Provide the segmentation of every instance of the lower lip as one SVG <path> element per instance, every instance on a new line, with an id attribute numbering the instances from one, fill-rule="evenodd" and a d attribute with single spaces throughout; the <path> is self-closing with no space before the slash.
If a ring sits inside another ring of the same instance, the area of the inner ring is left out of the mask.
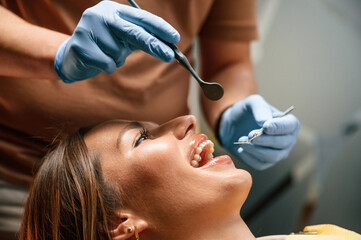
<path id="1" fill-rule="evenodd" d="M 232 159 L 227 155 L 221 155 L 223 156 L 219 156 L 213 159 L 203 166 L 199 168 L 202 169 L 211 167 L 221 164 L 232 163 Z"/>

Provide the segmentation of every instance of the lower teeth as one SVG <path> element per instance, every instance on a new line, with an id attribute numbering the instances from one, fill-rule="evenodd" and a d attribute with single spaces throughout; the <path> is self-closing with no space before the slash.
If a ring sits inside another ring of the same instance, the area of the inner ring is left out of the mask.
<path id="1" fill-rule="evenodd" d="M 193 167 L 198 167 L 199 165 L 199 163 L 197 161 L 193 160 L 192 159 L 191 164 Z"/>

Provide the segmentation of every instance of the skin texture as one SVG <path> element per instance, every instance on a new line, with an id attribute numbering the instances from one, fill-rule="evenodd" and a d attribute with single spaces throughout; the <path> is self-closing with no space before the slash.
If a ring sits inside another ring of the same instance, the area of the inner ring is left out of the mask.
<path id="1" fill-rule="evenodd" d="M 1 6 L 0 7 L 0 32 L 2 33 L 0 36 L 0 75 L 7 76 L 59 80 L 55 72 L 53 65 L 56 52 L 61 43 L 66 40 L 69 36 L 65 34 L 57 32 L 30 24 L 10 11 Z"/>
<path id="2" fill-rule="evenodd" d="M 142 239 L 255 239 L 239 215 L 239 211 L 248 194 L 252 181 L 249 173 L 240 169 L 236 169 L 231 161 L 203 169 L 190 166 L 190 143 L 195 135 L 196 119 L 192 116 L 180 117 L 161 125 L 146 122 L 142 123 L 149 132 L 149 139 L 142 138 L 141 143 L 134 148 L 134 144 L 141 135 L 141 127 L 118 119 L 99 125 L 90 131 L 85 137 L 86 144 L 89 149 L 100 157 L 103 172 L 106 177 L 118 187 L 124 198 L 124 209 L 118 212 L 118 217 L 114 222 L 112 234 L 115 239 L 127 239 L 134 234 L 126 231 L 129 226 L 136 226 Z"/>
<path id="3" fill-rule="evenodd" d="M 220 113 L 228 107 L 252 94 L 256 94 L 256 83 L 250 56 L 250 42 L 225 41 L 207 38 L 202 39 L 200 39 L 201 45 L 202 75 L 205 80 L 211 82 L 218 82 L 225 88 L 224 95 L 219 101 L 210 101 L 202 95 L 202 105 L 205 116 L 212 128 L 214 128 L 215 123 Z"/>

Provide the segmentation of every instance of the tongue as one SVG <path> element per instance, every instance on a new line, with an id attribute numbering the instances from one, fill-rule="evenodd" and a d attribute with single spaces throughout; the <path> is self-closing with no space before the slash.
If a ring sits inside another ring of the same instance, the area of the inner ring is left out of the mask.
<path id="1" fill-rule="evenodd" d="M 200 167 L 206 164 L 207 163 L 206 158 L 206 154 L 207 154 L 205 150 L 204 150 L 200 153 L 201 159 L 201 161 L 199 163 L 199 167 Z"/>

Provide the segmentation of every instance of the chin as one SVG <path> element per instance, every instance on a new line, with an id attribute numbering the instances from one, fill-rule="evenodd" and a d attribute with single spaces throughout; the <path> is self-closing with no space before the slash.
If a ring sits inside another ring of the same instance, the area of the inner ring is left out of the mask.
<path id="1" fill-rule="evenodd" d="M 235 168 L 232 170 L 225 171 L 222 177 L 217 179 L 219 184 L 217 188 L 215 188 L 215 209 L 218 209 L 225 217 L 234 216 L 239 216 L 240 211 L 249 193 L 252 183 L 252 179 L 250 173 L 242 169 L 237 169 Z"/>
<path id="2" fill-rule="evenodd" d="M 252 185 L 252 178 L 249 172 L 245 170 L 241 169 L 236 169 L 233 171 L 233 174 L 229 174 L 227 177 L 228 185 L 232 188 L 242 189 L 242 191 L 247 191 L 247 195 Z"/>
<path id="3" fill-rule="evenodd" d="M 235 204 L 242 206 L 246 199 L 248 195 L 252 185 L 252 179 L 251 174 L 247 171 L 242 169 L 238 169 L 234 168 L 233 171 L 228 171 L 228 173 L 224 180 L 224 189 L 226 193 L 228 201 L 229 200 L 233 199 L 235 200 Z"/>
<path id="4" fill-rule="evenodd" d="M 232 159 L 227 155 L 222 155 L 214 159 L 205 166 L 199 168 L 206 171 L 211 171 L 215 173 L 218 173 L 223 180 L 221 180 L 228 188 L 233 189 L 233 188 L 238 189 L 247 190 L 247 194 L 251 188 L 252 182 L 252 178 L 249 172 L 243 169 L 237 169 L 234 164 Z"/>

